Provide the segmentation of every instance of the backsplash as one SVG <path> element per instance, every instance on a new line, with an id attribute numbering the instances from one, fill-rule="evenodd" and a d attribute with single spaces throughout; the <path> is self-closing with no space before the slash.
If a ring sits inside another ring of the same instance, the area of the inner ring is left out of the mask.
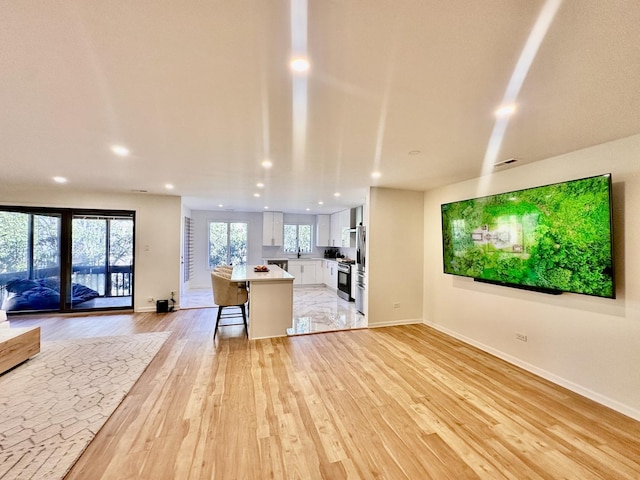
<path id="1" fill-rule="evenodd" d="M 262 246 L 262 258 L 268 258 L 272 259 L 279 258 L 297 258 L 297 254 L 288 253 L 284 253 L 283 248 L 276 246 Z M 299 258 L 324 258 L 324 251 L 331 247 L 315 247 L 313 252 L 309 254 L 302 254 Z M 340 255 L 350 259 L 355 259 L 356 252 L 354 248 L 346 248 L 342 247 L 340 248 L 336 248 Z"/>

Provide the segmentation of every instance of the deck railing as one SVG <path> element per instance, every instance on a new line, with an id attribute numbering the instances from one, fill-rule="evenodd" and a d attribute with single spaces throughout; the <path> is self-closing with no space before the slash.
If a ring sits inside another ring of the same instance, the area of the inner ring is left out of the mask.
<path id="1" fill-rule="evenodd" d="M 80 265 L 73 265 L 72 270 L 72 282 L 84 285 L 96 291 L 103 297 L 120 297 L 132 295 L 133 279 L 132 266 L 128 265 L 90 266 Z M 25 279 L 29 278 L 29 273 L 26 271 L 10 272 L 0 274 L 0 297 L 4 296 L 6 288 L 6 283 L 17 278 Z M 59 267 L 33 270 L 30 278 L 37 279 L 55 277 L 59 277 Z"/>

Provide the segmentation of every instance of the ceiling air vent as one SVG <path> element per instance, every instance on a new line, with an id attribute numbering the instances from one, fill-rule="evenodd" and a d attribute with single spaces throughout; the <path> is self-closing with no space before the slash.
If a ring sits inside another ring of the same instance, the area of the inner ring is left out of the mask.
<path id="1" fill-rule="evenodd" d="M 510 158 L 503 161 L 498 162 L 494 164 L 494 167 L 498 167 L 506 165 L 512 164 L 518 161 L 518 159 L 514 158 Z"/>
<path id="2" fill-rule="evenodd" d="M 148 193 L 148 190 L 140 189 L 132 189 L 131 192 L 136 193 Z"/>

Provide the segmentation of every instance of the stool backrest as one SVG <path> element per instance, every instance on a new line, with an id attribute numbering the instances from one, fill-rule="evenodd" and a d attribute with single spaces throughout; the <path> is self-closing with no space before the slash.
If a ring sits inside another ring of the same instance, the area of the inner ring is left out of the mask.
<path id="1" fill-rule="evenodd" d="M 212 272 L 211 277 L 214 303 L 219 306 L 236 306 L 246 303 L 248 299 L 248 293 L 246 289 L 239 286 L 238 282 L 232 282 L 229 277 L 221 272 Z"/>

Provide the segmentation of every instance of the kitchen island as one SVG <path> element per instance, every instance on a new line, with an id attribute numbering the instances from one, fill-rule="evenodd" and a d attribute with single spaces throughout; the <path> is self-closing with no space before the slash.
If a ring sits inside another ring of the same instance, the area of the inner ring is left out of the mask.
<path id="1" fill-rule="evenodd" d="M 293 326 L 293 286 L 294 276 L 275 265 L 268 265 L 269 272 L 254 272 L 255 265 L 242 265 L 233 267 L 231 280 L 235 282 L 247 282 L 249 293 L 248 337 L 250 340 L 283 336 L 287 336 L 287 329 Z"/>

